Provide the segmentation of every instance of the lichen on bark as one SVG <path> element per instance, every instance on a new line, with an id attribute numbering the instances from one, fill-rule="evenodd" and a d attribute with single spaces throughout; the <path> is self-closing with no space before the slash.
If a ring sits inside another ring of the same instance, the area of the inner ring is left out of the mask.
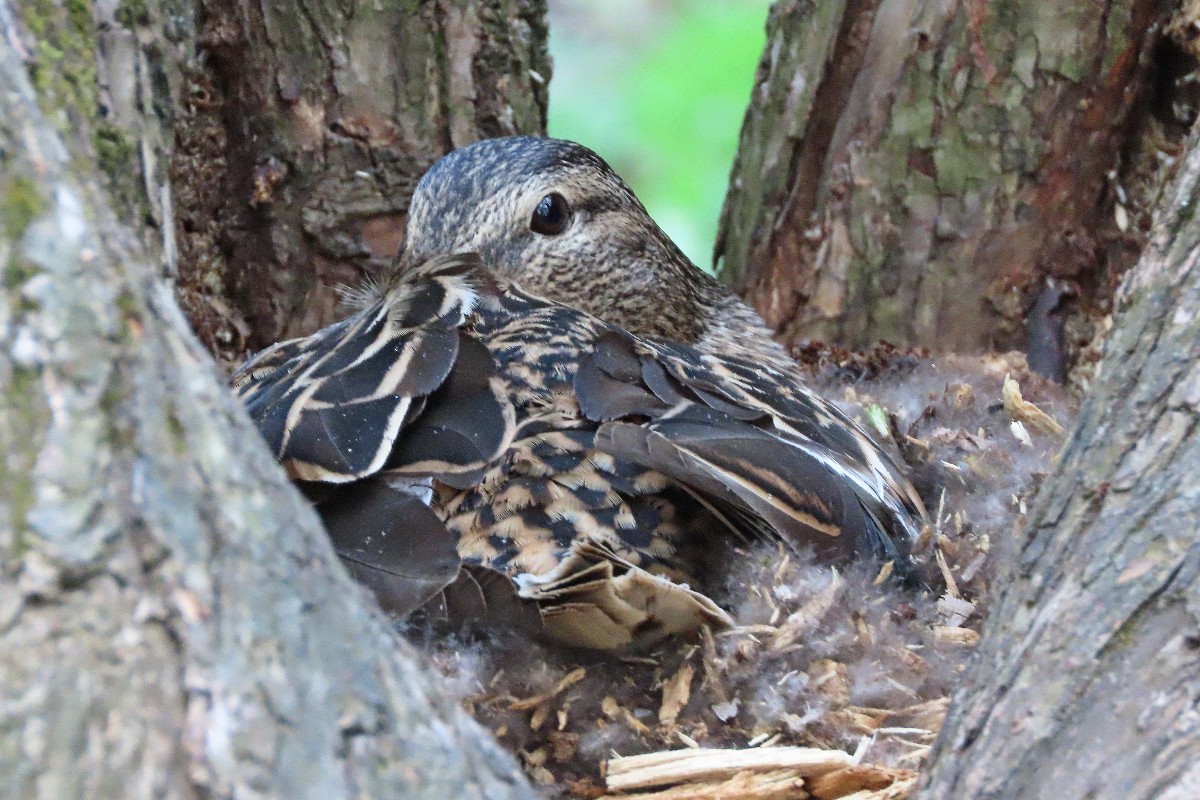
<path id="1" fill-rule="evenodd" d="M 1123 188 L 1155 153 L 1139 149 L 1150 107 L 1152 55 L 1165 11 L 1157 0 L 1093 0 L 1088 3 L 1016 1 L 913 4 L 860 0 L 846 3 L 779 3 L 772 10 L 767 42 L 743 131 L 716 248 L 721 274 L 744 293 L 789 344 L 816 338 L 859 347 L 883 339 L 950 352 L 1000 348 L 1024 348 L 1037 370 L 1059 377 L 1091 328 L 1071 319 L 1096 320 L 1106 309 L 1116 279 L 1137 255 L 1157 185 Z"/>

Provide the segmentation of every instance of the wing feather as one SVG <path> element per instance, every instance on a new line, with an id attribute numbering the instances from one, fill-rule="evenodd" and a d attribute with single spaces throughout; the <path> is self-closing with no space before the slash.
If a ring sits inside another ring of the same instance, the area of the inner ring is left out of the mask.
<path id="1" fill-rule="evenodd" d="M 745 533 L 762 527 L 744 524 L 747 517 L 764 521 L 777 535 L 794 544 L 811 544 L 820 552 L 843 556 L 871 554 L 896 561 L 902 570 L 920 527 L 912 519 L 924 510 L 908 502 L 907 481 L 855 424 L 801 387 L 734 359 L 717 359 L 681 345 L 643 341 L 621 332 L 608 332 L 596 346 L 605 356 L 582 361 L 574 383 L 584 415 L 601 423 L 594 442 L 600 451 L 660 471 L 721 508 L 740 509 L 742 513 L 726 514 Z"/>
<path id="2" fill-rule="evenodd" d="M 373 591 L 385 611 L 396 616 L 406 615 L 423 604 L 456 579 L 460 565 L 455 536 L 417 494 L 381 476 L 375 476 L 338 489 L 316 505 L 336 551 L 354 577 Z"/>
<path id="3" fill-rule="evenodd" d="M 479 291 L 469 267 L 478 263 L 461 255 L 434 260 L 421 271 L 354 316 L 308 337 L 274 346 L 247 363 L 234 378 L 234 387 L 278 458 L 294 478 L 311 481 L 352 482 L 392 467 L 411 473 L 463 475 L 476 472 L 504 451 L 512 436 L 513 416 L 508 400 L 495 386 L 496 367 L 486 348 L 462 329 L 477 304 Z"/>

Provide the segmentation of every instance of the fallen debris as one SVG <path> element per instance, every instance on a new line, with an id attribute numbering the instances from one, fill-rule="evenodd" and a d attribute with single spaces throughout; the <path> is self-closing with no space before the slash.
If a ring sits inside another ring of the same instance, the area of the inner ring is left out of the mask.
<path id="1" fill-rule="evenodd" d="M 881 791 L 903 788 L 904 794 L 893 790 L 887 797 L 904 797 L 914 784 L 915 771 L 854 763 L 854 757 L 842 751 L 799 747 L 774 747 L 748 750 L 703 749 L 699 750 L 667 751 L 610 759 L 606 766 L 606 786 L 613 800 L 713 797 L 728 800 L 745 800 L 749 798 L 815 798 L 819 800 L 835 800 L 848 797 L 869 798 Z M 635 790 L 654 789 L 648 793 Z"/>
<path id="2" fill-rule="evenodd" d="M 1005 409 L 1013 419 L 1013 421 L 1037 432 L 1056 435 L 1064 434 L 1064 429 L 1060 424 L 1036 405 L 1023 399 L 1019 383 L 1009 375 L 1006 375 L 1003 386 L 1002 398 Z"/>

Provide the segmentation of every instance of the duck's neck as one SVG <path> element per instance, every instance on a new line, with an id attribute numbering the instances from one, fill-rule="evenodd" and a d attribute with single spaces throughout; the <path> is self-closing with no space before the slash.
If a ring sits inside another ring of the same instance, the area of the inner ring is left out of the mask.
<path id="1" fill-rule="evenodd" d="M 671 339 L 690 344 L 704 353 L 717 356 L 735 356 L 791 373 L 797 368 L 783 346 L 773 339 L 773 333 L 755 311 L 716 279 L 698 269 L 680 253 L 679 260 L 669 265 L 669 271 L 663 271 L 663 264 L 656 265 L 660 270 L 662 289 L 640 298 L 639 308 L 621 315 L 621 320 L 601 313 L 611 321 L 636 334 Z"/>
<path id="2" fill-rule="evenodd" d="M 725 296 L 708 308 L 705 318 L 706 324 L 704 332 L 694 346 L 702 352 L 713 355 L 734 356 L 788 373 L 796 371 L 798 366 L 780 343 L 774 340 L 772 332 L 757 313 L 739 298 L 726 290 Z"/>

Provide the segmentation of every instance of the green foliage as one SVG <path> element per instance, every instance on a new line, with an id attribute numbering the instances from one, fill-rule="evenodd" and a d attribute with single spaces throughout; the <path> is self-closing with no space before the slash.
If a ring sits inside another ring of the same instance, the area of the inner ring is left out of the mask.
<path id="1" fill-rule="evenodd" d="M 549 134 L 579 141 L 600 152 L 634 188 L 653 215 L 699 265 L 709 267 L 717 221 L 764 37 L 767 1 L 746 2 L 707 2 L 638 4 L 607 1 L 584 13 L 551 3 L 551 51 L 556 63 L 549 110 Z"/>

